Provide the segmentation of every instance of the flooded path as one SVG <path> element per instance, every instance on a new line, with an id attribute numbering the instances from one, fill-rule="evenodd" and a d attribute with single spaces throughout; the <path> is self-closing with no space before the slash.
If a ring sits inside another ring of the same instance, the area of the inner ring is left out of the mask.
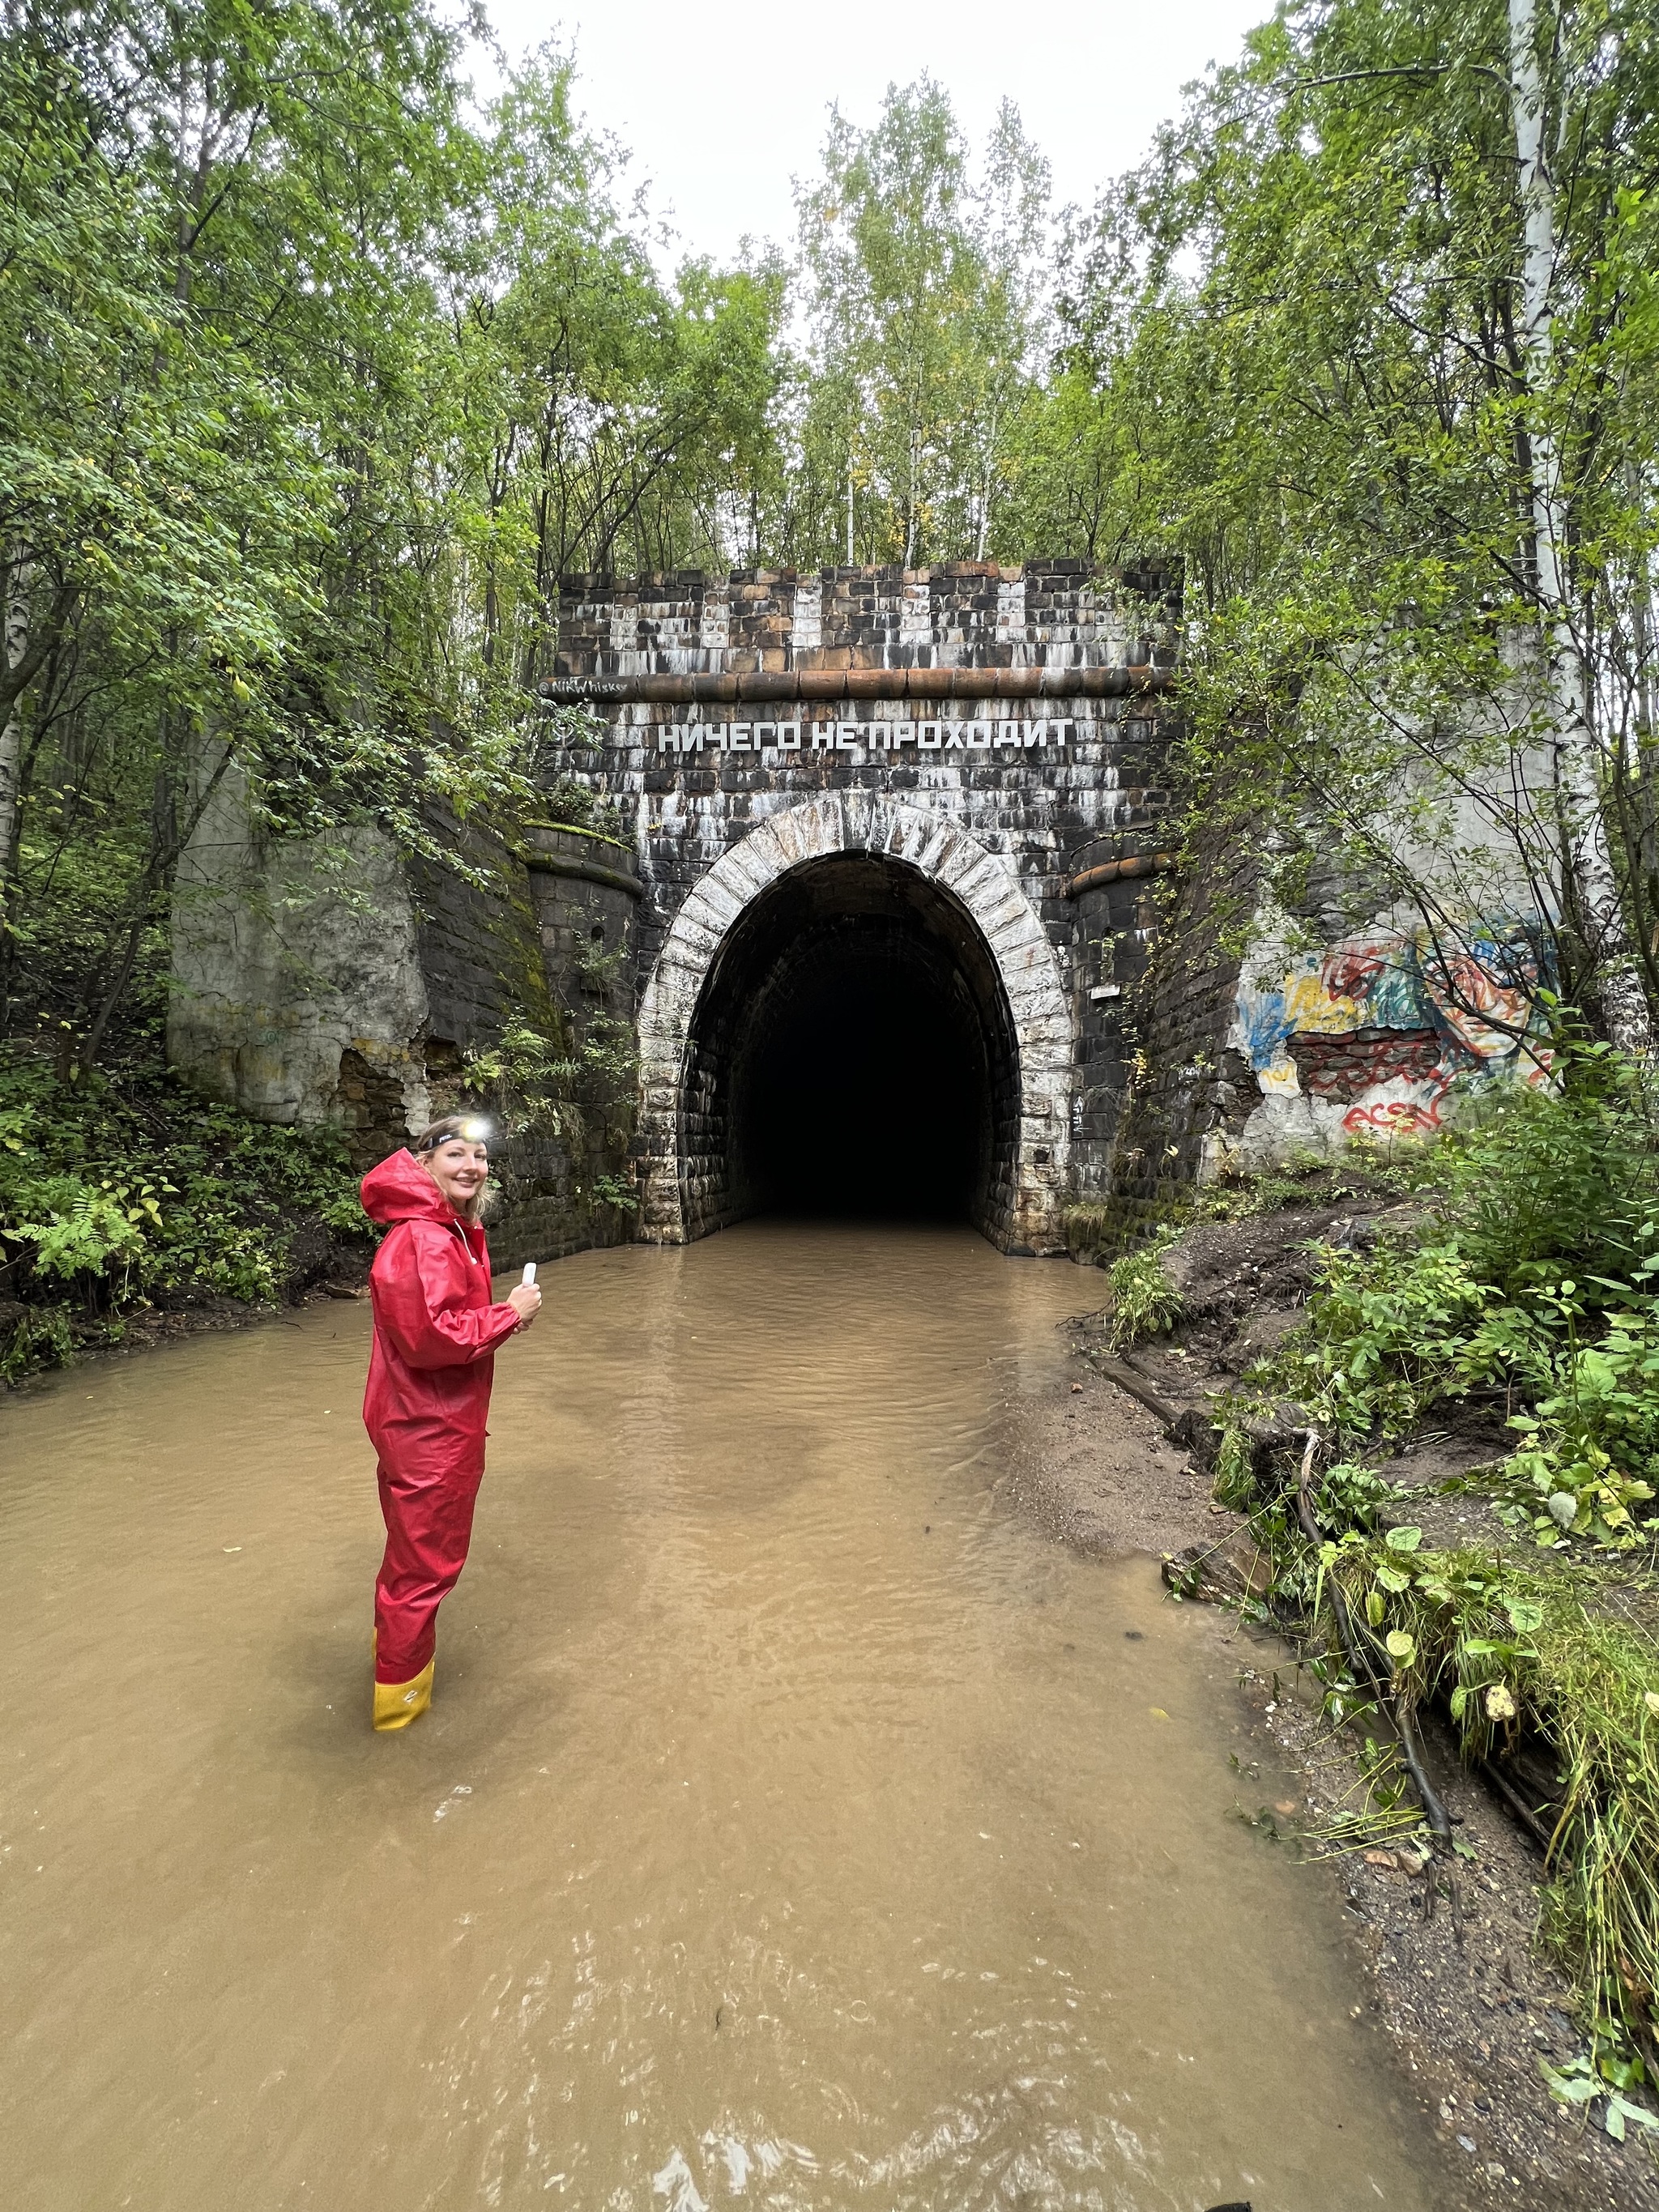
<path id="1" fill-rule="evenodd" d="M 340 1306 L 66 1377 L 0 1413 L 0 1665 L 7 1687 L 0 1825 L 0 2159 L 8 2203 L 33 2212 L 387 2212 L 556 2204 L 626 2212 L 726 2208 L 1201 2208 L 1249 2197 L 1259 2212 L 1428 2207 L 1434 2194 L 1376 2033 L 1356 2019 L 1329 1889 L 1241 1824 L 1230 1751 L 1243 1746 L 1228 1623 L 1164 1602 L 1151 1565 L 1082 1560 L 1026 1529 L 996 1498 L 1005 1401 L 1065 1361 L 1055 1324 L 1087 1291 L 1072 1268 L 1005 1261 L 969 1232 L 755 1224 L 683 1250 L 590 1253 L 546 1271 L 542 1322 L 499 1358 L 490 1461 L 469 1571 L 441 1615 L 434 1711 L 401 1737 L 368 1731 L 370 1589 L 381 1536 L 359 1404 L 370 1323 L 367 1306 Z"/>

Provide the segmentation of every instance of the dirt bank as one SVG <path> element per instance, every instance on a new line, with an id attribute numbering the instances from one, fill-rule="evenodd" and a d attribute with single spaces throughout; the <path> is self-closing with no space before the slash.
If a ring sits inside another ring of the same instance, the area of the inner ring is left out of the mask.
<path id="1" fill-rule="evenodd" d="M 1396 2040 L 1404 2072 L 1443 2152 L 1451 2202 L 1479 2207 L 1506 2203 L 1546 2211 L 1659 2207 L 1659 2161 L 1644 2140 L 1618 2144 L 1551 2099 L 1538 2069 L 1540 2058 L 1561 2065 L 1583 2049 L 1568 1981 L 1539 1955 L 1535 1942 L 1544 1869 L 1540 1851 L 1484 1781 L 1463 1772 L 1449 1740 L 1430 1730 L 1431 1770 L 1455 1822 L 1460 1850 L 1452 1876 L 1409 1847 L 1326 1859 L 1321 1875 L 1340 1889 L 1355 1957 L 1355 2003 L 1375 2011 Z M 1314 1237 L 1365 1240 L 1388 1209 L 1348 1204 L 1200 1226 L 1176 1246 L 1166 1264 L 1186 1297 L 1189 1316 L 1171 1338 L 1114 1356 L 1098 1300 L 1104 1277 L 1081 1276 L 1079 1303 L 1094 1306 L 1066 1326 L 1076 1354 L 1063 1381 L 1022 1405 L 1011 1444 L 1010 1498 L 1059 1540 L 1103 1557 L 1134 1548 L 1185 1563 L 1204 1595 L 1223 1597 L 1248 1587 L 1256 1558 L 1244 1519 L 1212 1502 L 1210 1477 L 1169 1436 L 1165 1420 L 1099 1371 L 1102 1361 L 1173 1414 L 1197 1414 L 1295 1326 L 1313 1273 L 1305 1246 Z M 1237 1632 L 1240 1682 L 1262 1733 L 1304 1771 L 1304 1801 L 1256 1804 L 1245 1769 L 1239 1802 L 1271 1844 L 1320 1856 L 1317 1831 L 1341 1807 L 1362 1802 L 1361 1745 L 1321 1718 L 1319 1692 L 1274 1634 L 1240 1621 Z M 1411 1510 L 1435 1541 L 1502 1535 L 1479 1498 L 1426 1497 L 1427 1486 L 1492 1455 L 1492 1441 L 1478 1422 L 1401 1456 L 1388 1472 L 1415 1492 Z"/>

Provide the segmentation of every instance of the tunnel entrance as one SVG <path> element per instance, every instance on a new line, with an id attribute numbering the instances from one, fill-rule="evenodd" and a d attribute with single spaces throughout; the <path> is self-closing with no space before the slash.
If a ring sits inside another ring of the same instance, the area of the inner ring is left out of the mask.
<path id="1" fill-rule="evenodd" d="M 679 1145 L 686 1234 L 694 1237 L 758 1212 L 968 1219 L 999 1244 L 1009 1240 L 1019 1109 L 1018 1051 L 1005 992 L 978 926 L 953 895 L 911 864 L 865 851 L 811 860 L 778 877 L 733 921 L 704 983 L 690 1029 Z"/>

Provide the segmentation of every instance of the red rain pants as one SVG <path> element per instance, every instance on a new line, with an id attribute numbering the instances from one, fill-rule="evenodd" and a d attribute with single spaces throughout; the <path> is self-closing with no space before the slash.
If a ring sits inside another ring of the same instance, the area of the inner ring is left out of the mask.
<path id="1" fill-rule="evenodd" d="M 380 1503 L 388 1537 L 375 1587 L 376 1680 L 394 1685 L 411 1681 L 434 1656 L 437 1607 L 458 1580 L 467 1557 L 476 1501 L 483 1473 L 482 1458 L 474 1468 L 434 1474 L 399 1469 L 381 1460 L 377 1469 Z"/>

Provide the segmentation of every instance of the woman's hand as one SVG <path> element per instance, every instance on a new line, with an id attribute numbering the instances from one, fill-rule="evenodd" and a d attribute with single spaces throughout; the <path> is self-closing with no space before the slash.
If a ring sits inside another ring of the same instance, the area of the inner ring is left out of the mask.
<path id="1" fill-rule="evenodd" d="M 519 1317 L 520 1330 L 528 1328 L 540 1310 L 542 1300 L 541 1289 L 534 1284 L 519 1284 L 508 1291 L 506 1302 L 514 1310 Z"/>

